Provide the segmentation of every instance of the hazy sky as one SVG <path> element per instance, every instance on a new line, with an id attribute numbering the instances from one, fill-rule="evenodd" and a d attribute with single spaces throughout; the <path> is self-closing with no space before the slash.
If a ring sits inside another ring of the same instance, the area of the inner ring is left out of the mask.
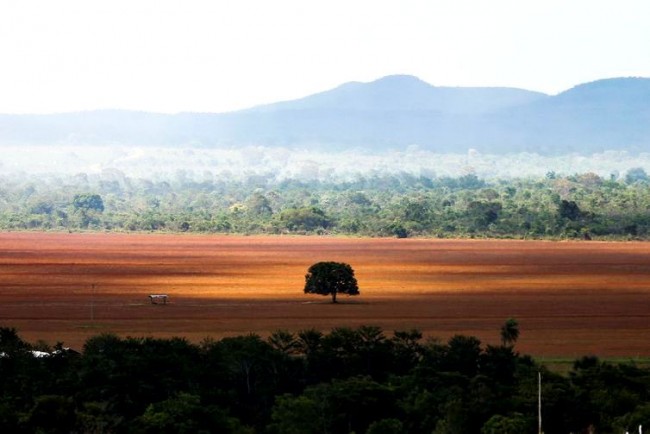
<path id="1" fill-rule="evenodd" d="M 389 74 L 412 74 L 436 86 L 511 86 L 555 94 L 583 82 L 618 76 L 650 76 L 650 0 L 421 0 L 334 0 L 320 1 L 298 0 L 151 0 L 54 0 L 1 0 L 0 11 L 0 112 L 53 112 L 105 108 L 135 109 L 163 112 L 194 111 L 228 111 L 264 103 L 296 98 L 331 88 L 348 81 L 370 81 Z"/>

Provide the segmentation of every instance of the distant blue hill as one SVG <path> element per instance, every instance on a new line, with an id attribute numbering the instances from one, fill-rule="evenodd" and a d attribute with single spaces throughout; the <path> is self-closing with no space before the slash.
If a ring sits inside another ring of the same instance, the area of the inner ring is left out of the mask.
<path id="1" fill-rule="evenodd" d="M 369 83 L 351 82 L 330 90 L 296 100 L 280 102 L 229 113 L 184 113 L 172 115 L 113 110 L 45 115 L 0 115 L 0 144 L 32 144 L 153 145 L 176 146 L 189 144 L 210 147 L 232 147 L 256 145 L 322 149 L 397 149 L 412 145 L 441 152 L 465 152 L 470 148 L 489 153 L 535 152 L 543 154 L 590 153 L 607 150 L 650 151 L 650 78 L 614 78 L 579 85 L 556 96 L 512 88 L 435 87 L 413 76 L 398 75 L 385 77 Z"/>
<path id="2" fill-rule="evenodd" d="M 454 114 L 472 114 L 488 112 L 508 107 L 516 106 L 547 98 L 545 94 L 518 89 L 508 88 L 441 87 L 432 86 L 416 77 L 405 75 L 394 75 L 382 78 L 370 83 L 350 82 L 333 89 L 297 100 L 277 103 L 253 108 L 245 112 L 276 112 L 288 110 L 334 110 L 384 112 L 407 111 L 424 111 Z"/>

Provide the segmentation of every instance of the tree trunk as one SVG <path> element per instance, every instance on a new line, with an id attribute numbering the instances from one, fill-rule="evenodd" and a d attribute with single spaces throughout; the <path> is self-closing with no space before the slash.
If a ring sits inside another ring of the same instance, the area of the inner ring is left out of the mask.
<path id="1" fill-rule="evenodd" d="M 332 294 L 332 303 L 337 303 L 336 296 L 337 296 L 337 292 L 335 291 L 333 291 Z"/>

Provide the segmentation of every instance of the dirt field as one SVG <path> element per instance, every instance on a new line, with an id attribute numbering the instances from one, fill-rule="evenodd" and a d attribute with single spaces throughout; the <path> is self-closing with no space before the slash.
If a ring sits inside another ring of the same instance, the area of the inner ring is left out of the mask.
<path id="1" fill-rule="evenodd" d="M 336 326 L 379 325 L 387 331 L 417 327 L 429 336 L 445 339 L 456 333 L 476 335 L 487 343 L 498 343 L 499 326 L 511 316 L 520 321 L 521 335 L 517 347 L 521 352 L 542 356 L 576 357 L 592 353 L 602 356 L 650 357 L 650 243 L 626 243 L 322 238 L 318 237 L 257 237 L 166 235 L 0 233 L 0 325 L 15 327 L 30 343 L 40 339 L 52 344 L 58 341 L 79 349 L 88 336 L 107 331 L 124 335 L 185 336 L 196 342 L 204 338 L 253 332 L 265 335 L 279 327 L 295 331 L 313 327 L 326 330 Z M 310 264 L 322 260 L 349 262 L 356 271 L 361 293 L 359 297 L 341 297 L 339 305 L 332 305 L 329 298 L 302 294 L 305 273 Z M 156 293 L 169 294 L 168 305 L 150 305 L 148 295 Z"/>

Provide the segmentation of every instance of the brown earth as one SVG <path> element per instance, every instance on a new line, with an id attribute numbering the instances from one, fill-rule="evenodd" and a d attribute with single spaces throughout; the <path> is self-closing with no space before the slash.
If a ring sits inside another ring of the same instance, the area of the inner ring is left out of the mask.
<path id="1" fill-rule="evenodd" d="M 478 336 L 486 343 L 498 343 L 499 327 L 510 316 L 520 322 L 521 336 L 516 348 L 522 352 L 540 356 L 576 357 L 589 354 L 604 356 L 650 357 L 650 243 L 392 239 L 366 239 L 315 237 L 297 237 L 18 233 L 1 233 L 0 238 L 0 326 L 16 327 L 23 338 L 31 342 L 41 339 L 51 344 L 60 341 L 79 349 L 87 337 L 104 332 L 135 336 L 183 336 L 198 342 L 204 338 L 255 332 L 263 335 L 280 328 L 296 331 L 313 327 L 326 331 L 337 326 L 379 325 L 389 334 L 394 330 L 418 328 L 428 336 L 445 339 L 456 333 Z M 341 303 L 332 306 L 329 298 L 303 294 L 304 275 L 309 265 L 322 260 L 350 262 L 357 274 L 361 296 L 340 298 Z M 156 293 L 169 294 L 169 305 L 151 305 L 147 296 Z"/>

